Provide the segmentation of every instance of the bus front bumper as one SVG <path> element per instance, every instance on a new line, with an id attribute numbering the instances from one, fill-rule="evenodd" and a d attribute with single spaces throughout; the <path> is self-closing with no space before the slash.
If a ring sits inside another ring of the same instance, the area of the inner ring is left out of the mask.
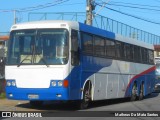
<path id="1" fill-rule="evenodd" d="M 24 88 L 10 87 L 6 87 L 6 95 L 8 99 L 19 100 L 68 100 L 68 89 L 66 88 L 61 87 L 57 88 L 52 88 L 54 87 L 50 88 Z"/>

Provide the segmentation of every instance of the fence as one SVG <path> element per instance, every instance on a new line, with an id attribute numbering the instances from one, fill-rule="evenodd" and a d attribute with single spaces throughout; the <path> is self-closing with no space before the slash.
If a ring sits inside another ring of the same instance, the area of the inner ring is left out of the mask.
<path id="1" fill-rule="evenodd" d="M 160 36 L 156 35 L 153 34 L 136 28 L 123 23 L 117 21 L 100 15 L 96 15 L 93 20 L 93 26 L 109 31 L 119 34 L 123 35 L 124 36 L 136 39 L 142 41 L 152 44 L 160 44 Z M 85 21 L 85 15 L 87 15 L 83 12 L 69 12 L 67 13 L 61 12 L 57 13 L 29 13 L 28 16 L 28 21 L 43 20 L 67 20 L 78 21 L 84 23 Z"/>

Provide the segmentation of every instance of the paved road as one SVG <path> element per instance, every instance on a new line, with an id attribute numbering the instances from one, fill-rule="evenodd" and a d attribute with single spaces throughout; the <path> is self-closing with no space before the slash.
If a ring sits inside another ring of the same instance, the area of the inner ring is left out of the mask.
<path id="1" fill-rule="evenodd" d="M 143 113 L 143 112 L 150 111 L 160 111 L 160 94 L 158 93 L 152 93 L 151 95 L 146 97 L 144 100 L 140 101 L 130 102 L 129 99 L 123 99 L 109 100 L 93 102 L 91 106 L 88 109 L 84 110 L 77 110 L 74 105 L 75 104 L 68 104 L 50 103 L 46 103 L 44 106 L 35 108 L 31 107 L 29 103 L 26 101 L 14 101 L 5 99 L 1 99 L 0 102 L 0 111 L 27 111 L 32 112 L 32 111 L 36 112 L 43 111 L 59 112 L 60 111 L 61 113 L 65 111 L 70 112 L 70 114 L 74 113 L 77 111 L 86 111 L 81 113 L 81 114 L 85 113 L 93 114 L 90 116 L 97 114 L 94 112 L 92 113 L 91 111 L 100 111 L 99 113 L 103 111 L 139 111 Z M 158 119 L 158 117 L 146 117 L 148 118 L 142 117 L 141 119 L 143 120 L 144 118 L 149 120 L 150 119 Z M 122 119 L 122 117 L 118 118 L 119 117 L 114 117 L 115 120 L 118 119 L 116 120 Z M 86 118 L 87 120 L 92 118 Z M 59 117 L 55 119 L 60 119 Z M 91 120 L 95 119 L 97 118 L 94 118 Z M 83 119 L 85 119 L 84 116 Z M 125 119 L 129 120 L 126 118 L 125 118 Z M 79 120 L 78 117 L 77 119 Z"/>

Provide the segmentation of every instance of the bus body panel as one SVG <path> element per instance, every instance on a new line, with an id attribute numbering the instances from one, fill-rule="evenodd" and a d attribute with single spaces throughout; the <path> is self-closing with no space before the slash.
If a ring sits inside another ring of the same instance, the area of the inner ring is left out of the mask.
<path id="1" fill-rule="evenodd" d="M 146 86 L 144 94 L 146 95 L 154 91 L 151 89 L 154 85 L 154 75 L 155 67 L 152 65 L 147 66 L 144 64 L 134 63 L 116 60 L 101 58 L 92 57 L 88 56 L 83 56 L 83 61 L 82 76 L 82 80 L 80 80 L 84 82 L 86 79 L 91 80 L 94 87 L 93 90 L 93 100 L 101 100 L 105 99 L 118 98 L 127 97 L 131 96 L 131 89 L 135 81 L 139 84 L 138 88 L 140 88 L 141 83 L 143 82 L 147 85 L 144 86 Z M 97 62 L 97 61 L 101 61 L 102 62 Z"/>
<path id="2" fill-rule="evenodd" d="M 47 88 L 24 88 L 10 87 L 6 87 L 6 93 L 7 93 L 6 95 L 8 99 L 19 100 L 58 100 L 56 101 L 63 100 L 69 100 L 69 90 L 65 88 L 61 87 L 63 88 L 57 88 L 59 87 L 55 88 L 51 87 Z M 62 96 L 59 96 L 60 95 Z"/>
<path id="3" fill-rule="evenodd" d="M 80 66 L 76 66 L 78 67 L 73 67 L 73 69 L 71 69 L 71 71 L 67 78 L 68 80 L 70 77 L 70 100 L 80 100 L 81 98 L 81 80 L 80 75 L 81 77 L 81 71 Z"/>
<path id="4" fill-rule="evenodd" d="M 138 92 L 140 91 L 140 86 L 144 83 L 144 95 L 150 94 L 153 90 L 154 83 L 155 67 L 151 64 L 139 63 L 121 60 L 110 57 L 99 57 L 95 55 L 88 55 L 83 53 L 83 48 L 82 46 L 83 42 L 81 37 L 79 37 L 79 43 L 80 65 L 76 66 L 71 65 L 71 38 L 69 38 L 69 57 L 67 65 L 53 66 L 48 67 L 44 65 L 40 67 L 36 66 L 26 66 L 22 65 L 19 67 L 6 65 L 6 77 L 7 81 L 11 81 L 16 80 L 17 87 L 6 87 L 7 98 L 11 99 L 26 100 L 34 100 L 34 96 L 39 95 L 35 100 L 78 100 L 83 99 L 83 92 L 85 85 L 87 81 L 91 81 L 92 85 L 92 100 L 99 100 L 117 98 L 130 97 L 133 85 L 136 81 L 137 84 Z M 21 24 L 15 28 L 15 30 L 22 29 L 26 29 L 57 28 L 66 28 L 69 32 L 69 36 L 71 36 L 71 29 L 74 29 L 78 31 L 80 36 L 82 31 L 84 32 L 102 37 L 108 38 L 113 41 L 115 40 L 130 44 L 138 45 L 152 50 L 154 46 L 143 43 L 133 39 L 128 39 L 116 34 L 80 23 L 76 22 L 60 21 L 49 21 L 48 25 L 46 20 L 45 22 L 36 22 L 24 24 Z M 51 80 L 57 81 L 61 81 L 68 80 L 70 85 L 66 88 L 64 87 L 51 87 Z M 13 93 L 13 97 L 11 97 L 10 93 Z M 11 28 L 14 30 L 15 25 Z M 61 95 L 61 97 L 58 96 Z"/>
<path id="5" fill-rule="evenodd" d="M 6 74 L 6 80 L 10 79 L 15 80 L 16 80 L 16 86 L 19 88 L 49 88 L 51 80 L 64 80 L 66 77 L 68 73 L 68 67 L 63 66 L 65 67 L 59 66 L 51 67 L 47 68 L 46 66 L 37 67 L 39 66 L 21 66 L 17 68 L 17 66 L 7 66 L 6 69 L 7 73 Z"/>

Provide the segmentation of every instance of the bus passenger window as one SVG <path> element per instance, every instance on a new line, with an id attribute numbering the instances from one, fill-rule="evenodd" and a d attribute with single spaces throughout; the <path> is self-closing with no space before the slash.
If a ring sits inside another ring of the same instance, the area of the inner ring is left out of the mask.
<path id="1" fill-rule="evenodd" d="M 85 33 L 82 33 L 81 35 L 83 43 L 82 41 L 82 48 L 84 53 L 91 55 L 93 54 L 93 36 L 89 34 Z"/>
<path id="2" fill-rule="evenodd" d="M 105 42 L 103 38 L 99 37 L 94 37 L 94 54 L 98 56 L 105 56 Z"/>
<path id="3" fill-rule="evenodd" d="M 154 55 L 152 50 L 148 50 L 149 63 L 152 64 L 154 64 Z"/>
<path id="4" fill-rule="evenodd" d="M 129 44 L 126 44 L 124 45 L 125 49 L 124 47 L 125 52 L 125 56 L 126 60 L 130 60 L 131 58 L 131 48 Z"/>
<path id="5" fill-rule="evenodd" d="M 115 49 L 116 51 L 115 46 L 115 42 L 110 40 L 106 40 L 106 50 L 107 56 L 114 57 L 115 57 L 115 51 L 116 53 Z"/>
<path id="6" fill-rule="evenodd" d="M 74 30 L 72 30 L 71 33 L 71 63 L 74 67 L 75 66 L 79 65 L 79 55 L 78 42 L 78 31 Z"/>
<path id="7" fill-rule="evenodd" d="M 148 63 L 148 58 L 147 49 L 145 48 L 141 48 L 142 59 L 143 63 Z"/>
<path id="8" fill-rule="evenodd" d="M 132 62 L 134 59 L 134 46 L 132 45 L 130 45 L 130 58 Z"/>
<path id="9" fill-rule="evenodd" d="M 141 51 L 139 46 L 134 46 L 134 58 L 135 62 L 136 62 L 140 63 L 141 61 Z"/>
<path id="10" fill-rule="evenodd" d="M 118 59 L 122 59 L 124 55 L 123 46 L 122 42 L 120 42 L 116 41 L 116 56 Z"/>

